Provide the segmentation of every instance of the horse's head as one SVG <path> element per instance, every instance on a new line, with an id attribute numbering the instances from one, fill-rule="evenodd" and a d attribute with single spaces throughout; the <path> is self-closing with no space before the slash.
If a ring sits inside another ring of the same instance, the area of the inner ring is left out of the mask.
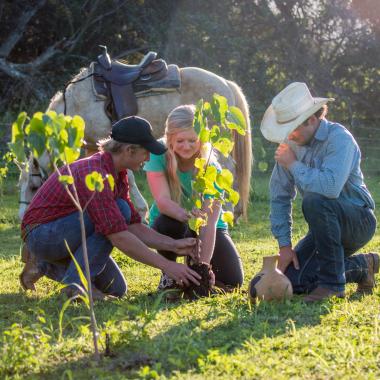
<path id="1" fill-rule="evenodd" d="M 30 156 L 29 161 L 25 164 L 18 165 L 20 170 L 19 185 L 20 189 L 19 206 L 19 216 L 20 220 L 21 220 L 25 212 L 33 197 L 37 191 L 42 185 L 46 177 L 39 163 L 36 158 Z"/>

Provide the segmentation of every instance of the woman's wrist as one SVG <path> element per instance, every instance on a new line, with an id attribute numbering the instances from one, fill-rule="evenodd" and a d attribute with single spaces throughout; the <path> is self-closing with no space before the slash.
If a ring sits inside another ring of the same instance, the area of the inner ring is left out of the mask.
<path id="1" fill-rule="evenodd" d="M 187 210 L 183 209 L 184 208 L 179 208 L 176 219 L 181 222 L 186 223 L 188 221 L 189 217 Z"/>

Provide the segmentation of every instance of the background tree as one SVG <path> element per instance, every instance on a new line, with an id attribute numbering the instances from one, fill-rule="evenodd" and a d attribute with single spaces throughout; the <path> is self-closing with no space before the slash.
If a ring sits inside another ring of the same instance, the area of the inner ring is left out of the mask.
<path id="1" fill-rule="evenodd" d="M 89 64 L 99 53 L 98 44 L 106 44 L 113 56 L 128 57 L 129 63 L 137 63 L 148 50 L 155 50 L 168 61 L 184 66 L 197 66 L 205 68 L 239 83 L 248 97 L 254 122 L 254 141 L 258 164 L 269 145 L 257 130 L 257 125 L 273 96 L 292 81 L 306 81 L 315 95 L 328 95 L 337 99 L 331 109 L 331 118 L 341 121 L 354 131 L 356 137 L 367 143 L 379 139 L 380 134 L 376 126 L 380 117 L 377 99 L 380 92 L 378 61 L 380 54 L 380 16 L 378 0 L 242 0 L 185 1 L 181 0 L 101 0 L 80 2 L 73 0 L 59 2 L 55 0 L 42 0 L 16 1 L 4 0 L 0 6 L 0 108 L 5 121 L 12 120 L 19 111 L 25 109 L 31 113 L 46 106 L 49 99 L 81 67 Z M 375 156 L 372 149 L 366 156 Z"/>

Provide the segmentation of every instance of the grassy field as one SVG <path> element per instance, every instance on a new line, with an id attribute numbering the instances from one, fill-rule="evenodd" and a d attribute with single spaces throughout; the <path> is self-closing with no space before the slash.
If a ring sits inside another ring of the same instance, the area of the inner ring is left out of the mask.
<path id="1" fill-rule="evenodd" d="M 114 256 L 122 268 L 128 281 L 129 291 L 126 297 L 117 301 L 98 302 L 95 308 L 101 336 L 101 346 L 104 353 L 106 332 L 110 337 L 111 356 L 103 358 L 99 365 L 92 360 L 91 336 L 88 325 L 87 311 L 83 305 L 72 305 L 64 316 L 62 327 L 59 326 L 59 316 L 64 300 L 57 292 L 57 285 L 46 279 L 39 281 L 36 294 L 22 292 L 17 279 L 22 267 L 19 258 L 19 226 L 17 218 L 17 192 L 13 183 L 6 183 L 2 189 L 0 225 L 0 379 L 162 379 L 289 379 L 380 379 L 380 286 L 373 295 L 360 298 L 354 294 L 355 286 L 347 286 L 347 299 L 328 301 L 314 305 L 305 305 L 298 296 L 287 302 L 248 304 L 247 289 L 250 280 L 261 267 L 262 256 L 277 253 L 276 244 L 270 234 L 268 216 L 267 177 L 259 177 L 254 184 L 249 222 L 240 224 L 233 229 L 232 235 L 242 256 L 245 272 L 245 281 L 241 291 L 190 302 L 184 301 L 174 304 L 166 304 L 155 291 L 159 278 L 158 271 L 135 262 L 115 251 Z M 306 229 L 297 205 L 295 213 L 294 242 L 302 236 Z M 368 179 L 368 186 L 380 205 L 380 177 Z M 378 231 L 373 241 L 364 248 L 363 252 L 380 251 L 380 237 Z"/>

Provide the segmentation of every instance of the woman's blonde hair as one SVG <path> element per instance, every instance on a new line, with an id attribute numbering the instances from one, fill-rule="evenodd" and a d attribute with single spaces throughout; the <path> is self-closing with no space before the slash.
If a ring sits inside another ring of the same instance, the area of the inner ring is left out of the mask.
<path id="1" fill-rule="evenodd" d="M 195 105 L 181 105 L 172 110 L 166 119 L 164 140 L 168 149 L 166 153 L 166 177 L 168 182 L 172 200 L 180 204 L 181 197 L 183 192 L 177 172 L 178 168 L 178 163 L 176 155 L 173 150 L 173 140 L 177 133 L 193 129 L 194 128 L 193 124 L 195 112 Z M 208 158 L 210 155 L 211 148 L 209 144 L 201 144 L 201 147 L 198 156 Z M 211 153 L 210 162 L 216 161 L 215 157 Z"/>

